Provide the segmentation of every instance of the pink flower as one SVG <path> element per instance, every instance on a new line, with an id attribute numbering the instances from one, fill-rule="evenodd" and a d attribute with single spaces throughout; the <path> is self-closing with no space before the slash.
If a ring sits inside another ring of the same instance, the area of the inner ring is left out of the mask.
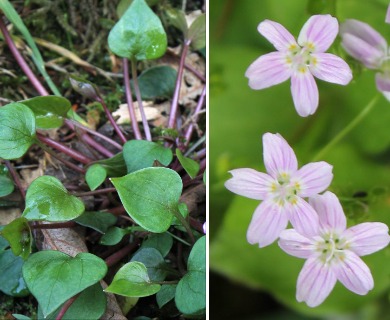
<path id="1" fill-rule="evenodd" d="M 348 289 L 356 294 L 363 295 L 367 294 L 374 286 L 373 278 L 368 267 L 359 257 L 373 253 L 387 246 L 390 240 L 387 224 L 375 222 L 368 222 L 359 224 L 346 230 L 346 219 L 340 203 L 336 196 L 332 192 L 327 192 L 322 195 L 317 195 L 309 200 L 310 205 L 315 209 L 319 216 L 319 227 L 312 225 L 313 229 L 310 234 L 292 229 L 284 230 L 280 235 L 279 246 L 288 254 L 301 258 L 307 259 L 298 277 L 296 298 L 300 302 L 304 301 L 308 306 L 313 307 L 320 305 L 330 293 L 338 280 Z"/>
<path id="2" fill-rule="evenodd" d="M 390 64 L 387 41 L 374 29 L 366 23 L 352 19 L 348 19 L 340 26 L 340 33 L 342 40 L 341 44 L 345 51 L 354 58 L 362 63 L 369 69 L 377 70 L 376 79 L 376 83 L 377 89 L 383 93 L 386 98 L 390 100 Z"/>
<path id="3" fill-rule="evenodd" d="M 385 20 L 386 23 L 390 23 L 390 6 L 389 4 L 386 15 Z"/>
<path id="4" fill-rule="evenodd" d="M 312 226 L 318 226 L 318 216 L 312 208 L 303 198 L 315 195 L 325 190 L 329 185 L 333 177 L 332 166 L 324 162 L 309 163 L 298 170 L 297 159 L 292 149 L 280 134 L 267 133 L 263 135 L 264 163 L 268 174 L 262 173 L 252 169 L 246 168 L 231 170 L 232 177 L 224 184 L 227 189 L 235 193 L 252 199 L 263 200 L 254 213 L 247 232 L 247 241 L 252 244 L 258 243 L 260 247 L 264 247 L 275 241 L 279 236 L 280 232 L 286 228 L 289 220 L 298 231 L 316 234 Z"/>
<path id="5" fill-rule="evenodd" d="M 273 44 L 277 51 L 261 56 L 250 65 L 245 74 L 249 79 L 249 86 L 253 89 L 263 89 L 283 82 L 291 78 L 291 91 L 295 107 L 299 115 L 305 117 L 312 114 L 316 111 L 319 102 L 318 89 L 313 76 L 328 82 L 344 85 L 348 84 L 352 78 L 352 73 L 348 65 L 339 57 L 325 52 L 332 44 L 338 34 L 338 20 L 329 15 L 313 15 L 304 25 L 299 35 L 297 43 L 292 35 L 279 23 L 268 20 L 261 22 L 258 27 L 258 31 Z"/>

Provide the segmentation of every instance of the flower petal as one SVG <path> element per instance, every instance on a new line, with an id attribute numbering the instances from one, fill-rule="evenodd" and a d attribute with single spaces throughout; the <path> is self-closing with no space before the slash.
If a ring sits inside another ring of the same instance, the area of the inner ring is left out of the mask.
<path id="1" fill-rule="evenodd" d="M 390 91 L 390 78 L 384 74 L 380 73 L 376 73 L 375 79 L 377 88 L 379 91 L 386 92 Z"/>
<path id="2" fill-rule="evenodd" d="M 225 182 L 225 187 L 232 192 L 253 199 L 260 200 L 264 200 L 267 196 L 271 190 L 272 184 L 276 182 L 272 177 L 264 173 L 259 172 L 253 169 L 247 168 L 242 168 L 229 171 L 233 177 Z"/>
<path id="3" fill-rule="evenodd" d="M 335 231 L 338 235 L 346 229 L 346 218 L 341 205 L 336 195 L 329 191 L 327 191 L 322 195 L 318 195 L 310 198 L 309 201 L 310 204 L 314 209 L 317 213 L 319 217 L 319 222 L 322 229 L 329 231 Z"/>
<path id="4" fill-rule="evenodd" d="M 328 296 L 334 287 L 336 283 L 337 279 L 331 268 L 327 265 L 324 265 L 318 260 L 314 257 L 307 259 L 298 277 L 296 298 L 298 302 L 304 301 L 307 305 L 311 307 L 315 307 L 321 304 Z"/>
<path id="5" fill-rule="evenodd" d="M 338 280 L 348 289 L 353 292 L 360 295 L 364 295 L 368 293 L 374 286 L 374 282 L 370 271 L 368 267 L 354 252 L 346 250 L 343 260 L 338 263 L 333 265 L 333 269 L 336 275 Z"/>
<path id="6" fill-rule="evenodd" d="M 352 77 L 352 72 L 348 64 L 344 60 L 340 58 L 335 55 L 327 53 L 317 53 L 310 56 L 315 59 L 316 63 L 312 63 L 309 68 L 312 74 L 317 78 L 321 80 L 342 85 L 346 85 L 351 81 Z"/>
<path id="7" fill-rule="evenodd" d="M 347 34 L 353 35 L 357 38 L 361 39 L 363 41 L 368 45 L 379 50 L 385 54 L 387 47 L 387 42 L 385 38 L 378 32 L 368 24 L 354 19 L 348 19 L 343 23 L 341 24 L 340 29 L 340 34 L 342 38 Z"/>
<path id="8" fill-rule="evenodd" d="M 310 50 L 313 52 L 325 52 L 331 45 L 334 41 L 338 33 L 339 28 L 337 19 L 328 14 L 326 15 L 315 15 L 309 18 L 309 19 L 302 28 L 298 38 L 298 44 L 302 46 L 314 46 L 314 50 Z"/>
<path id="9" fill-rule="evenodd" d="M 332 169 L 334 167 L 323 161 L 320 162 L 310 163 L 305 165 L 297 171 L 291 179 L 291 182 L 299 186 L 299 190 L 298 195 L 301 197 L 307 197 L 312 196 L 321 192 L 328 188 L 333 178 Z"/>
<path id="10" fill-rule="evenodd" d="M 385 20 L 386 23 L 390 23 L 390 6 L 389 4 L 386 15 Z"/>
<path id="11" fill-rule="evenodd" d="M 249 86 L 253 89 L 258 90 L 266 88 L 283 82 L 290 78 L 292 72 L 289 65 L 286 61 L 286 54 L 279 52 L 271 52 L 271 53 L 264 55 L 260 57 L 251 64 L 246 71 L 245 75 L 249 80 Z"/>
<path id="12" fill-rule="evenodd" d="M 319 222 L 317 213 L 314 210 L 306 201 L 299 197 L 295 197 L 292 202 L 287 203 L 285 206 L 288 213 L 289 220 L 296 231 L 302 235 L 309 238 L 315 236 L 319 234 Z"/>
<path id="13" fill-rule="evenodd" d="M 251 244 L 259 243 L 259 247 L 264 247 L 274 242 L 279 236 L 282 230 L 283 230 L 287 227 L 288 221 L 287 215 L 283 212 L 283 208 L 271 200 L 265 200 L 257 207 L 250 223 L 247 233 L 247 241 Z"/>
<path id="14" fill-rule="evenodd" d="M 389 230 L 388 226 L 386 224 L 377 222 L 365 222 L 352 227 L 346 230 L 342 235 L 347 241 L 348 248 L 360 256 L 367 255 L 373 253 L 382 249 L 388 245 L 390 241 Z"/>
<path id="15" fill-rule="evenodd" d="M 267 171 L 273 178 L 278 179 L 280 175 L 286 174 L 291 175 L 297 170 L 298 166 L 297 159 L 293 150 L 282 136 L 278 134 L 266 133 L 263 136 L 263 153 L 264 163 Z"/>
<path id="16" fill-rule="evenodd" d="M 293 46 L 297 46 L 295 39 L 291 34 L 285 27 L 278 23 L 270 20 L 265 20 L 258 25 L 258 29 L 259 33 L 263 35 L 269 42 L 271 42 L 278 51 L 286 51 Z"/>
<path id="17" fill-rule="evenodd" d="M 387 48 L 387 42 L 377 31 L 367 24 L 354 19 L 350 19 L 341 25 L 340 30 L 340 34 L 342 38 L 341 44 L 348 54 L 360 61 L 368 68 L 373 69 L 379 68 L 383 57 L 385 57 Z"/>
<path id="18" fill-rule="evenodd" d="M 315 248 L 312 241 L 298 233 L 295 229 L 288 229 L 282 231 L 278 243 L 279 246 L 282 250 L 291 255 L 299 258 L 303 258 L 307 259 L 312 255 Z"/>
<path id="19" fill-rule="evenodd" d="M 305 117 L 309 115 L 314 114 L 318 106 L 319 101 L 318 90 L 317 86 L 313 77 L 308 68 L 304 70 L 300 70 L 294 73 L 291 78 L 291 90 L 294 103 L 295 107 L 297 111 L 300 116 Z"/>

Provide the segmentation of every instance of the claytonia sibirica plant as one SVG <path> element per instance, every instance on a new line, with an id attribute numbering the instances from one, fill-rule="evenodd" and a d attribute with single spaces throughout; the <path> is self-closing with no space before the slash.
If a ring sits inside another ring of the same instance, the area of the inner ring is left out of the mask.
<path id="1" fill-rule="evenodd" d="M 313 15 L 305 24 L 299 34 L 298 41 L 279 23 L 268 20 L 261 22 L 258 27 L 258 31 L 273 44 L 277 51 L 261 56 L 250 65 L 245 74 L 249 79 L 249 86 L 253 89 L 263 89 L 284 82 L 291 77 L 291 91 L 295 107 L 300 116 L 305 117 L 314 114 L 319 104 L 319 98 L 318 89 L 314 77 L 329 82 L 344 85 L 348 84 L 352 78 L 352 73 L 347 63 L 340 58 L 330 53 L 325 53 L 333 43 L 338 33 L 338 24 L 337 19 L 329 15 Z"/>
<path id="2" fill-rule="evenodd" d="M 310 204 L 319 215 L 319 224 L 311 224 L 312 230 L 311 235 L 299 232 L 293 229 L 284 230 L 280 235 L 279 246 L 288 254 L 301 258 L 307 259 L 298 277 L 296 298 L 299 302 L 304 301 L 311 307 L 317 306 L 323 302 L 332 290 L 338 280 L 348 289 L 356 294 L 363 295 L 367 294 L 374 286 L 374 281 L 368 266 L 358 257 L 373 253 L 382 249 L 387 246 L 390 240 L 387 224 L 375 222 L 362 223 L 346 229 L 346 218 L 340 203 L 336 196 L 332 192 L 327 192 L 322 195 L 318 195 L 310 199 Z"/>
<path id="3" fill-rule="evenodd" d="M 333 177 L 332 166 L 325 162 L 309 163 L 298 170 L 297 159 L 294 152 L 283 137 L 278 134 L 265 133 L 263 137 L 264 163 L 268 174 L 262 173 L 252 169 L 246 168 L 231 170 L 232 178 L 225 183 L 226 188 L 235 193 L 250 198 L 263 201 L 256 209 L 247 232 L 247 241 L 252 244 L 258 243 L 260 247 L 264 247 L 274 242 L 279 236 L 280 232 L 286 228 L 289 220 L 296 230 L 314 235 L 312 225 L 318 224 L 318 216 L 304 198 L 313 196 L 325 190 L 329 185 Z"/>
<path id="4" fill-rule="evenodd" d="M 342 38 L 341 44 L 348 54 L 360 62 L 369 69 L 377 70 L 376 77 L 376 85 L 378 90 L 383 93 L 386 98 L 390 101 L 390 68 L 388 48 L 388 44 L 384 37 L 369 25 L 366 23 L 353 19 L 348 19 L 340 26 L 340 34 Z"/>

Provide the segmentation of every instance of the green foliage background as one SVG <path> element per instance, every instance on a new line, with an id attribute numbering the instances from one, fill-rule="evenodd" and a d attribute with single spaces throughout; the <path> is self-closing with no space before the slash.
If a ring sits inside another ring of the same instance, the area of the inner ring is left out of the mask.
<path id="1" fill-rule="evenodd" d="M 246 167 L 264 171 L 261 137 L 266 132 L 279 133 L 288 141 L 295 151 L 301 166 L 311 161 L 317 153 L 322 148 L 359 114 L 378 92 L 375 86 L 374 71 L 365 69 L 346 55 L 337 40 L 329 51 L 343 57 L 350 64 L 355 77 L 347 87 L 317 81 L 320 93 L 320 104 L 316 114 L 307 118 L 300 118 L 296 112 L 291 98 L 289 81 L 280 85 L 259 91 L 250 90 L 244 74 L 248 66 L 259 56 L 275 50 L 271 44 L 257 32 L 257 25 L 266 18 L 283 24 L 296 38 L 303 25 L 313 13 L 328 13 L 337 17 L 340 23 L 349 18 L 357 19 L 368 23 L 381 33 L 390 43 L 390 25 L 384 22 L 388 1 L 326 0 L 267 0 L 257 1 L 251 0 L 233 1 L 215 0 L 210 2 L 210 219 L 210 269 L 236 282 L 252 288 L 264 290 L 291 309 L 308 316 L 325 317 L 348 314 L 366 319 L 377 319 L 388 313 L 390 280 L 390 248 L 363 258 L 372 271 L 376 287 L 366 297 L 353 294 L 339 284 L 323 304 L 313 309 L 295 301 L 296 279 L 304 261 L 286 254 L 275 244 L 262 250 L 246 242 L 246 231 L 253 212 L 259 202 L 235 195 L 227 191 L 223 184 L 229 178 L 228 169 Z M 335 192 L 341 200 L 350 225 L 366 221 L 379 221 L 390 224 L 390 103 L 381 95 L 373 110 L 361 123 L 321 159 L 333 165 L 334 178 L 329 190 Z M 210 306 L 218 299 L 218 289 L 214 288 L 210 297 Z M 225 301 L 225 308 L 229 308 L 229 302 Z"/>

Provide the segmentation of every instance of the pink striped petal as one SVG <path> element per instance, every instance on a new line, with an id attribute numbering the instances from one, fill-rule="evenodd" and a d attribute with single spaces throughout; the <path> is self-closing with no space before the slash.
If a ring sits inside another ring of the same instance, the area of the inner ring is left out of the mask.
<path id="1" fill-rule="evenodd" d="M 352 72 L 350 68 L 346 62 L 342 59 L 332 54 L 326 53 L 317 53 L 310 56 L 315 59 L 316 63 L 312 63 L 309 68 L 312 74 L 317 78 L 321 80 L 342 85 L 346 85 L 351 81 L 352 77 Z"/>
<path id="2" fill-rule="evenodd" d="M 346 250 L 343 260 L 333 266 L 333 269 L 336 275 L 338 280 L 348 289 L 353 292 L 360 295 L 364 295 L 368 293 L 372 288 L 373 290 L 374 282 L 371 273 L 367 265 L 352 251 Z"/>
<path id="3" fill-rule="evenodd" d="M 298 45 L 303 46 L 314 45 L 314 50 L 310 50 L 313 52 L 325 52 L 331 45 L 334 41 L 338 33 L 339 28 L 337 19 L 328 14 L 329 15 L 315 15 L 309 18 L 310 19 L 306 22 L 301 31 L 298 38 Z"/>
<path id="4" fill-rule="evenodd" d="M 257 207 L 250 223 L 247 233 L 247 241 L 251 244 L 258 243 L 259 247 L 264 247 L 274 242 L 279 236 L 282 230 L 283 230 L 287 227 L 288 221 L 287 215 L 283 211 L 283 207 L 279 206 L 272 200 L 265 200 Z"/>
<path id="5" fill-rule="evenodd" d="M 305 237 L 300 234 L 294 229 L 289 229 L 281 231 L 280 238 L 278 242 L 279 247 L 284 251 L 289 254 L 296 257 L 308 259 L 312 255 L 315 248 L 313 244 L 313 241 Z"/>
<path id="6" fill-rule="evenodd" d="M 342 235 L 347 241 L 346 244 L 348 248 L 360 256 L 371 254 L 384 248 L 390 243 L 389 229 L 386 224 L 377 222 L 365 222 L 352 227 L 346 230 Z"/>
<path id="7" fill-rule="evenodd" d="M 286 61 L 286 54 L 279 52 L 273 52 L 268 54 L 261 56 L 250 65 L 246 71 L 245 75 L 249 80 L 249 86 L 253 89 L 258 90 L 266 88 L 283 82 L 290 78 L 292 72 L 289 65 Z"/>
<path id="8" fill-rule="evenodd" d="M 307 305 L 311 307 L 315 307 L 321 304 L 328 296 L 336 284 L 337 278 L 328 265 L 323 265 L 320 261 L 313 257 L 307 260 L 304 265 L 298 277 L 296 298 L 298 302 L 304 301 Z"/>
<path id="9" fill-rule="evenodd" d="M 270 176 L 264 173 L 259 172 L 253 169 L 245 168 L 241 169 L 236 169 L 229 171 L 233 177 L 225 182 L 225 187 L 229 190 L 239 195 L 258 200 L 264 200 L 271 191 L 272 184 L 276 181 Z"/>
<path id="10" fill-rule="evenodd" d="M 330 184 L 333 178 L 332 169 L 334 167 L 325 162 L 321 161 L 321 162 L 310 163 L 305 165 L 296 172 L 290 181 L 299 187 L 298 195 L 301 197 L 309 197 L 324 191 Z"/>
<path id="11" fill-rule="evenodd" d="M 287 208 L 285 208 L 288 213 L 289 220 L 296 231 L 302 235 L 310 238 L 319 234 L 319 222 L 317 213 L 314 210 L 306 201 L 299 197 L 296 197 L 284 206 Z"/>
<path id="12" fill-rule="evenodd" d="M 265 133 L 263 136 L 263 153 L 264 163 L 267 171 L 273 178 L 278 179 L 280 174 L 286 174 L 290 175 L 296 171 L 298 167 L 297 159 L 293 150 L 282 136 L 278 134 Z"/>
<path id="13" fill-rule="evenodd" d="M 295 107 L 297 111 L 300 116 L 305 117 L 315 113 L 319 103 L 319 98 L 318 89 L 316 84 L 314 78 L 307 68 L 304 72 L 298 71 L 293 74 L 291 78 L 291 91 Z"/>
<path id="14" fill-rule="evenodd" d="M 376 73 L 375 79 L 376 81 L 376 85 L 378 90 L 384 92 L 389 92 L 390 90 L 390 79 L 389 75 L 387 75 L 380 73 Z"/>
<path id="15" fill-rule="evenodd" d="M 285 27 L 278 23 L 270 20 L 265 20 L 258 25 L 258 29 L 259 33 L 263 35 L 269 42 L 271 42 L 278 51 L 286 51 L 292 47 L 297 46 L 295 39 L 291 34 Z"/>
<path id="16" fill-rule="evenodd" d="M 372 69 L 377 69 L 380 67 L 382 59 L 385 55 L 384 52 L 379 49 L 372 46 L 363 40 L 351 34 L 342 34 L 342 40 L 341 44 L 345 51 L 351 56 L 364 64 L 367 68 Z"/>
<path id="17" fill-rule="evenodd" d="M 319 218 L 320 225 L 323 230 L 331 231 L 335 231 L 337 234 L 341 234 L 346 228 L 346 218 L 341 205 L 336 195 L 329 191 L 327 191 L 322 195 L 318 195 L 310 198 L 309 201 L 310 204 L 318 214 Z"/>
<path id="18" fill-rule="evenodd" d="M 387 42 L 383 36 L 368 24 L 354 19 L 348 19 L 343 23 L 341 24 L 340 29 L 340 34 L 343 39 L 346 34 L 352 35 L 355 37 L 360 39 L 373 48 L 375 48 L 382 52 L 386 52 L 387 46 Z"/>

